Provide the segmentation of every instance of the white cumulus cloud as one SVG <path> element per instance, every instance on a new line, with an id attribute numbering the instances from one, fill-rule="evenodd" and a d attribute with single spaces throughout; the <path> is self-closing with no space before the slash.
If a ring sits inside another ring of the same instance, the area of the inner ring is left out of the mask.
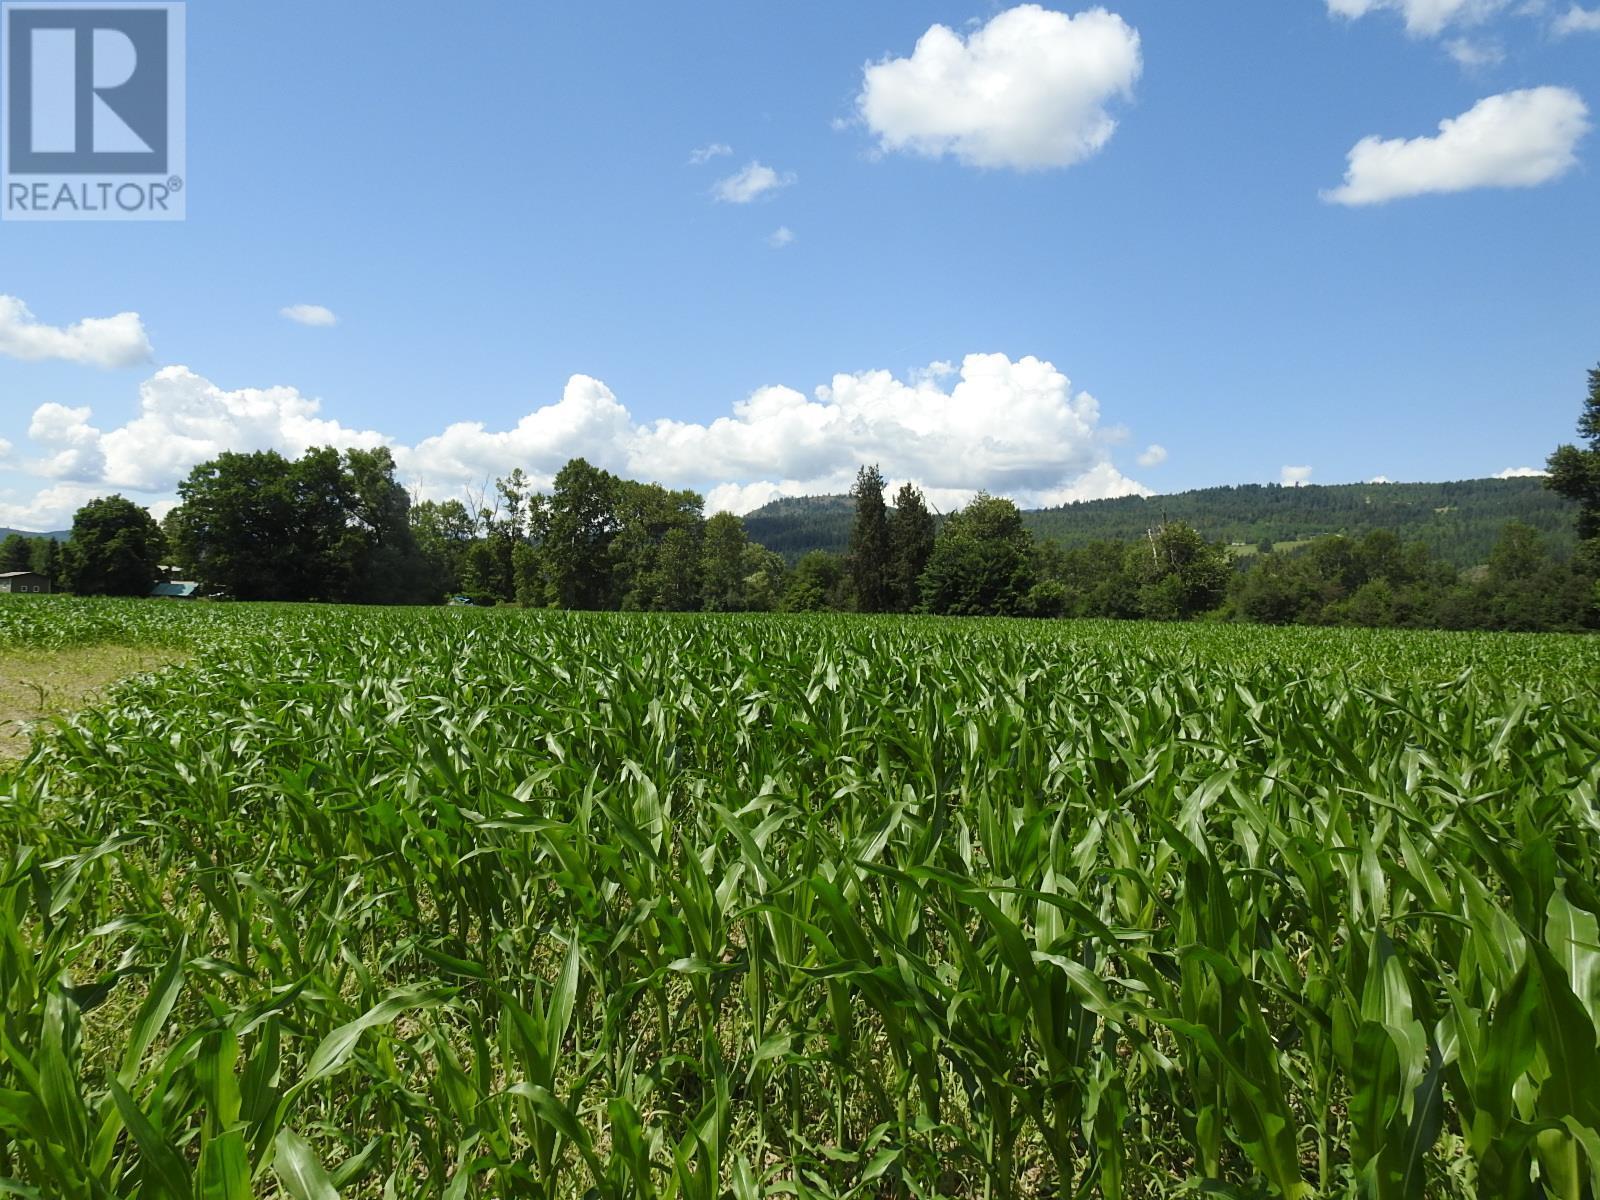
<path id="1" fill-rule="evenodd" d="M 769 246 L 775 249 L 781 249 L 791 244 L 796 240 L 796 236 L 788 226 L 781 226 L 766 238 Z"/>
<path id="2" fill-rule="evenodd" d="M 59 483 L 45 488 L 30 496 L 22 497 L 12 491 L 0 492 L 0 525 L 35 532 L 46 532 L 70 527 L 73 514 L 88 501 L 107 494 L 106 489 L 78 483 Z"/>
<path id="3" fill-rule="evenodd" d="M 325 306 L 312 304 L 297 304 L 280 309 L 280 315 L 291 321 L 302 325 L 314 327 L 330 327 L 336 325 L 338 321 L 336 314 Z"/>
<path id="4" fill-rule="evenodd" d="M 1382 475 L 1373 476 L 1369 481 L 1370 484 L 1387 484 L 1393 482 L 1389 477 Z"/>
<path id="5" fill-rule="evenodd" d="M 224 451 L 276 450 L 295 457 L 313 445 L 372 447 L 388 441 L 378 433 L 348 429 L 318 416 L 319 403 L 290 388 L 223 390 L 182 366 L 163 368 L 141 386 L 139 415 L 120 428 L 104 431 L 91 424 L 92 410 L 47 403 L 36 408 L 27 434 L 46 454 L 28 465 L 34 475 L 113 490 L 170 492 L 191 467 Z"/>
<path id="6" fill-rule="evenodd" d="M 1408 33 L 1414 36 L 1436 36 L 1448 27 L 1480 24 L 1510 6 L 1511 0 L 1327 0 L 1328 11 L 1346 18 L 1359 18 L 1375 12 L 1390 11 L 1401 15 Z"/>
<path id="7" fill-rule="evenodd" d="M 1028 506 L 1149 492 L 1114 466 L 1110 452 L 1118 431 L 1102 425 L 1098 402 L 1045 360 L 973 353 L 956 365 L 938 363 L 900 378 L 884 370 L 837 375 L 809 395 L 781 385 L 761 387 L 711 422 L 637 421 L 602 380 L 572 375 L 557 401 L 534 408 L 507 430 L 463 420 L 408 447 L 376 431 L 353 428 L 322 415 L 320 403 L 289 387 L 226 390 L 181 366 L 163 368 L 141 386 L 139 415 L 119 428 L 101 431 L 87 409 L 48 404 L 37 407 L 28 433 L 39 453 L 24 469 L 55 483 L 29 502 L 0 496 L 0 511 L 21 514 L 37 524 L 64 521 L 87 494 L 142 493 L 145 499 L 167 499 L 192 467 L 224 451 L 275 450 L 293 457 L 314 445 L 392 447 L 402 479 L 430 498 L 456 497 L 520 466 L 538 487 L 548 487 L 562 464 L 577 455 L 629 477 L 706 490 L 709 508 L 745 512 L 776 497 L 847 491 L 858 465 L 876 461 L 893 484 L 913 480 L 943 510 L 965 503 L 979 488 L 1009 496 Z"/>
<path id="8" fill-rule="evenodd" d="M 1280 477 L 1281 484 L 1285 486 L 1297 486 L 1309 482 L 1314 469 L 1309 465 L 1297 466 L 1286 465 L 1281 468 Z"/>
<path id="9" fill-rule="evenodd" d="M 36 473 L 50 478 L 91 483 L 104 475 L 105 457 L 101 443 L 101 431 L 88 423 L 93 411 L 88 407 L 69 407 L 52 402 L 40 405 L 34 412 L 28 431 L 29 438 L 47 451 L 47 456 L 32 463 L 30 468 Z"/>
<path id="10" fill-rule="evenodd" d="M 57 360 L 88 364 L 106 368 L 134 366 L 149 361 L 153 352 L 139 314 L 127 312 L 104 318 L 87 318 L 64 328 L 40 323 L 24 302 L 10 295 L 0 295 L 0 354 L 25 361 Z"/>
<path id="11" fill-rule="evenodd" d="M 376 432 L 351 429 L 319 416 L 320 402 L 289 387 L 223 389 L 181 365 L 161 369 L 140 387 L 140 414 L 129 423 L 105 434 L 100 441 L 106 458 L 105 481 L 114 486 L 153 491 L 170 489 L 193 465 L 225 451 L 276 450 L 293 457 L 316 445 L 369 448 L 388 443 L 388 439 Z"/>
<path id="12" fill-rule="evenodd" d="M 1562 87 L 1539 87 L 1487 97 L 1459 116 L 1440 122 L 1438 136 L 1389 139 L 1366 136 L 1350 151 L 1343 185 L 1322 195 L 1326 201 L 1348 205 L 1364 205 L 1430 193 L 1447 193 L 1487 187 L 1531 187 L 1558 179 L 1577 162 L 1576 145 L 1589 130 L 1588 109 L 1576 92 Z"/>
<path id="13" fill-rule="evenodd" d="M 717 182 L 713 189 L 713 197 L 722 202 L 740 204 L 748 203 L 792 185 L 797 179 L 793 172 L 780 173 L 773 168 L 753 160 L 739 171 Z"/>
<path id="14" fill-rule="evenodd" d="M 1553 23 L 1553 31 L 1559 36 L 1587 32 L 1600 32 L 1600 8 L 1586 9 L 1575 3 Z"/>
<path id="15" fill-rule="evenodd" d="M 573 457 L 584 457 L 602 467 L 615 468 L 625 465 L 627 445 L 633 430 L 630 414 L 603 382 L 583 374 L 570 377 L 559 400 L 530 411 L 509 430 L 491 431 L 480 421 L 458 422 L 411 448 L 396 448 L 397 462 L 406 473 L 433 491 L 454 495 L 462 488 L 522 467 L 539 486 L 545 486 L 564 462 Z"/>
<path id="16" fill-rule="evenodd" d="M 866 65 L 856 105 L 859 117 L 878 138 L 881 149 L 937 157 L 949 155 L 968 165 L 1026 170 L 1071 166 L 1101 150 L 1117 127 L 1108 109 L 1112 101 L 1130 97 L 1142 68 L 1139 34 L 1119 16 L 1099 7 L 1072 16 L 1027 3 L 1000 13 L 966 37 L 941 24 L 932 25 L 919 39 L 911 55 Z"/>
<path id="17" fill-rule="evenodd" d="M 1148 491 L 1116 470 L 1109 459 L 1109 432 L 1101 427 L 1098 401 L 1087 392 L 1074 392 L 1069 379 L 1049 363 L 1030 356 L 1013 361 L 1003 354 L 968 354 L 953 375 L 921 370 L 905 381 L 884 370 L 837 375 L 809 397 L 786 386 L 766 386 L 734 406 L 732 415 L 704 424 L 660 420 L 639 428 L 631 444 L 627 467 L 634 475 L 682 484 L 704 481 L 739 484 L 739 491 L 714 491 L 709 501 L 742 511 L 776 496 L 845 491 L 859 463 L 877 462 L 892 482 L 913 480 L 940 505 L 962 504 L 980 487 L 1028 504 L 1047 505 L 1102 496 L 1144 494 Z"/>
<path id="18" fill-rule="evenodd" d="M 731 155 L 733 151 L 732 147 L 723 143 L 711 143 L 704 146 L 698 147 L 691 151 L 689 161 L 691 165 L 701 165 L 716 157 Z"/>
<path id="19" fill-rule="evenodd" d="M 1138 456 L 1137 461 L 1139 465 L 1147 467 L 1157 466 L 1165 462 L 1168 457 L 1168 452 L 1165 447 L 1159 444 L 1151 444 Z"/>
<path id="20" fill-rule="evenodd" d="M 1536 468 L 1523 466 L 1521 467 L 1508 467 L 1496 473 L 1493 477 L 1497 479 L 1505 479 L 1531 477 L 1543 477 L 1547 475 L 1546 471 Z"/>

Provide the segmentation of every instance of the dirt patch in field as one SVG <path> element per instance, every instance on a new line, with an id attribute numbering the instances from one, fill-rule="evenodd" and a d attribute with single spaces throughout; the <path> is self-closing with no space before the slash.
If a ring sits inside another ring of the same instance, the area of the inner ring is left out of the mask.
<path id="1" fill-rule="evenodd" d="M 122 679 L 161 668 L 182 660 L 186 656 L 172 649 L 96 646 L 57 651 L 0 650 L 0 762 L 21 758 L 28 752 L 33 722 L 82 709 L 110 685 Z"/>

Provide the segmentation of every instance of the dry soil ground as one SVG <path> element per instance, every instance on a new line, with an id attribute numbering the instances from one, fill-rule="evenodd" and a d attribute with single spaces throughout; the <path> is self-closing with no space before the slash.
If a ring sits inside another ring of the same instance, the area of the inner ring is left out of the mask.
<path id="1" fill-rule="evenodd" d="M 56 651 L 0 650 L 0 760 L 20 758 L 26 754 L 35 722 L 79 710 L 112 683 L 138 673 L 155 670 L 182 659 L 177 651 L 145 647 L 96 646 Z"/>

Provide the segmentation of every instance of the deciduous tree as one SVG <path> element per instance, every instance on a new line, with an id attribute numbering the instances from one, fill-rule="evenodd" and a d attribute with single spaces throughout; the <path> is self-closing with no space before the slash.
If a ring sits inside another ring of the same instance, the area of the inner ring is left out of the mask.
<path id="1" fill-rule="evenodd" d="M 75 515 L 67 553 L 70 587 L 78 595 L 147 596 L 157 579 L 165 543 L 159 526 L 147 510 L 119 495 L 89 501 Z"/>
<path id="2" fill-rule="evenodd" d="M 1136 568 L 1141 579 L 1140 600 L 1142 615 L 1152 619 L 1169 620 L 1188 619 L 1217 607 L 1225 597 L 1230 577 L 1230 569 L 1224 548 L 1220 544 L 1209 542 L 1185 522 L 1166 524 L 1150 537 L 1148 548 L 1136 545 L 1130 552 L 1130 561 Z"/>
<path id="3" fill-rule="evenodd" d="M 1025 599 L 1034 583 L 1031 539 L 1014 502 L 980 492 L 965 508 L 951 515 L 940 530 L 927 566 L 920 579 L 921 601 L 928 612 L 946 615 L 1018 615 L 1025 611 Z"/>
<path id="4" fill-rule="evenodd" d="M 564 608 L 588 610 L 613 607 L 611 547 L 619 527 L 616 511 L 617 479 L 579 457 L 568 462 L 556 476 L 550 504 L 549 530 L 545 543 L 545 557 L 554 599 Z"/>
<path id="5" fill-rule="evenodd" d="M 743 589 L 743 556 L 748 540 L 743 523 L 737 515 L 720 511 L 706 522 L 702 555 L 702 582 L 704 605 L 708 611 L 742 611 L 745 605 Z"/>
<path id="6" fill-rule="evenodd" d="M 821 550 L 815 550 L 803 555 L 790 574 L 779 608 L 788 612 L 816 612 L 837 609 L 843 606 L 842 592 L 845 586 L 845 577 L 842 561 L 838 556 Z"/>
<path id="7" fill-rule="evenodd" d="M 441 502 L 423 501 L 412 504 L 409 517 L 413 536 L 426 564 L 426 569 L 437 584 L 441 592 L 447 594 L 458 592 L 462 588 L 466 556 L 475 534 L 475 522 L 464 504 L 456 499 Z"/>

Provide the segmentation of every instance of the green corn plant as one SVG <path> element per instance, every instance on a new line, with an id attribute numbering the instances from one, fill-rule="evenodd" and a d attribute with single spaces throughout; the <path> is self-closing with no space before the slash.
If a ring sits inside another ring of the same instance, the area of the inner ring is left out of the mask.
<path id="1" fill-rule="evenodd" d="M 51 598 L 45 605 L 0 605 L 0 647 L 51 653 L 93 644 L 163 647 L 186 665 L 126 680 L 84 710 L 43 728 L 0 774 L 0 1194 L 71 1197 L 563 1198 L 996 1197 L 1329 1196 L 1591 1200 L 1600 1193 L 1599 1022 L 1600 644 L 1584 638 L 1070 622 L 347 609 L 324 606 L 173 606 Z"/>

